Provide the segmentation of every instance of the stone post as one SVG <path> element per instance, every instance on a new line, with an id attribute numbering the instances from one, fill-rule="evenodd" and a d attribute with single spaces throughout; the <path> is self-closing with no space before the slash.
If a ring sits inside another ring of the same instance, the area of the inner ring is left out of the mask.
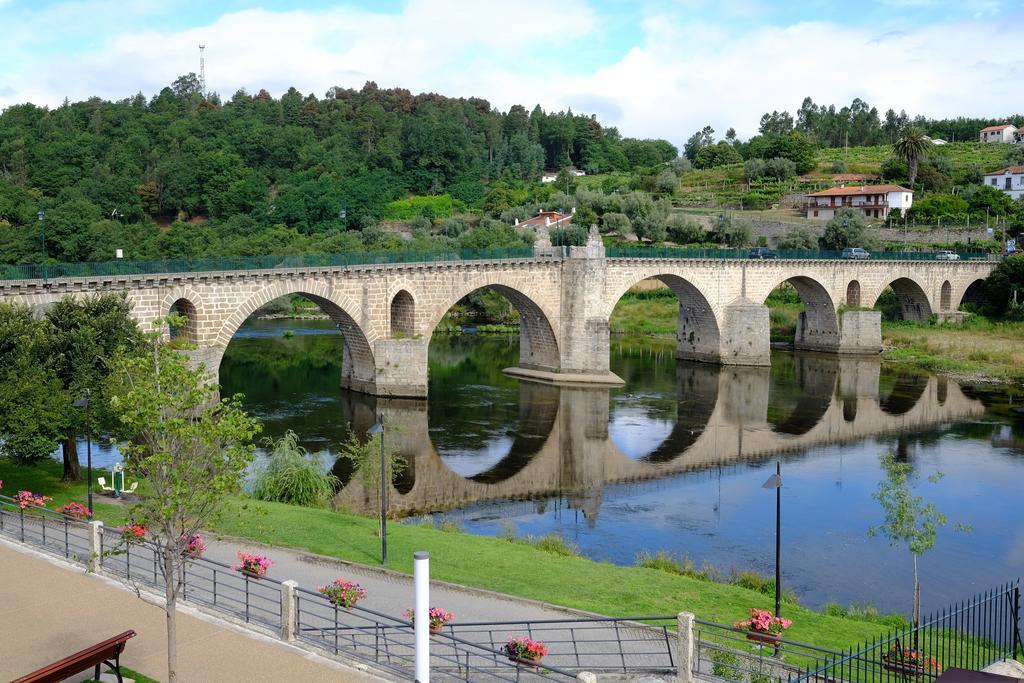
<path id="1" fill-rule="evenodd" d="M 840 343 L 838 351 L 843 353 L 876 355 L 882 351 L 881 324 L 881 312 L 872 310 L 849 310 L 842 313 L 840 317 Z"/>
<path id="2" fill-rule="evenodd" d="M 677 657 L 677 674 L 676 679 L 677 683 L 694 683 L 695 679 L 693 668 L 696 661 L 696 655 L 694 647 L 693 627 L 695 616 L 688 612 L 680 612 L 677 617 L 677 646 L 678 650 Z"/>
<path id="3" fill-rule="evenodd" d="M 596 674 L 589 672 L 582 671 L 577 673 L 576 680 L 579 683 L 597 683 L 597 678 Z"/>
<path id="4" fill-rule="evenodd" d="M 281 583 L 280 600 L 280 606 L 281 628 L 280 635 L 281 639 L 287 642 L 291 642 L 295 640 L 297 629 L 297 625 L 296 621 L 297 617 L 295 595 L 295 591 L 298 585 L 295 580 L 286 580 Z"/>
<path id="5" fill-rule="evenodd" d="M 728 365 L 770 365 L 770 335 L 769 312 L 767 306 L 740 297 L 724 307 L 722 314 L 721 337 L 721 352 L 720 363 Z"/>
<path id="6" fill-rule="evenodd" d="M 92 552 L 88 564 L 88 571 L 94 573 L 99 573 L 102 568 L 102 550 L 103 522 L 98 520 L 89 522 L 90 530 L 90 543 Z"/>

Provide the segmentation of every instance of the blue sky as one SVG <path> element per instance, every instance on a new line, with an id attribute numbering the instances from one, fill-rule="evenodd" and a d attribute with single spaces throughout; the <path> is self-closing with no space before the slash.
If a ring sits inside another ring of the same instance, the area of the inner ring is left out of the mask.
<path id="1" fill-rule="evenodd" d="M 1024 0 L 864 0 L 860 2 L 721 0 L 520 0 L 513 2 L 458 0 L 386 0 L 378 2 L 270 1 L 183 2 L 87 0 L 63 1 L 0 0 L 0 24 L 8 29 L 0 46 L 0 107 L 26 101 L 50 105 L 95 95 L 116 100 L 140 92 L 151 95 L 183 73 L 198 70 L 198 43 L 207 44 L 207 85 L 227 98 L 238 88 L 279 94 L 291 86 L 321 95 L 331 86 L 360 87 L 364 81 L 456 96 L 482 96 L 503 110 L 513 103 L 592 112 L 627 135 L 665 137 L 677 143 L 708 122 L 720 132 L 733 125 L 743 136 L 755 133 L 758 119 L 765 110 L 797 108 L 806 94 L 819 102 L 843 104 L 858 96 L 883 109 L 890 107 L 928 115 L 1000 115 L 1024 108 L 1024 52 Z"/>

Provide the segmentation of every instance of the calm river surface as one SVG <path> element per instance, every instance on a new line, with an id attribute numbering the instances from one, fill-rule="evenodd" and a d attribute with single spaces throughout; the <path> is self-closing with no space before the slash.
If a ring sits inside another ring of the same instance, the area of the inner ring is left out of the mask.
<path id="1" fill-rule="evenodd" d="M 389 421 L 388 437 L 411 464 L 391 492 L 392 509 L 403 515 L 453 520 L 472 533 L 498 536 L 510 522 L 518 534 L 560 533 L 593 559 L 631 565 L 639 552 L 666 550 L 726 572 L 751 568 L 768 575 L 774 571 L 774 493 L 761 487 L 780 459 L 782 470 L 782 560 L 784 585 L 796 591 L 805 605 L 871 603 L 884 610 L 909 611 L 912 566 L 910 554 L 867 532 L 883 515 L 872 495 L 882 478 L 878 456 L 891 451 L 922 475 L 920 492 L 950 518 L 935 546 L 921 561 L 925 609 L 940 607 L 1024 573 L 1024 422 L 1006 389 L 961 386 L 954 382 L 872 361 L 854 361 L 814 354 L 774 353 L 771 369 L 729 368 L 675 361 L 671 341 L 613 341 L 611 369 L 627 382 L 623 389 L 564 389 L 515 381 L 500 372 L 518 361 L 517 337 L 436 337 L 431 344 L 429 401 L 378 400 L 338 389 L 342 339 L 329 321 L 249 321 L 233 339 L 220 370 L 224 393 L 242 392 L 248 408 L 264 420 L 265 435 L 276 437 L 291 428 L 311 451 L 325 451 L 325 464 L 351 429 L 366 431 L 380 411 Z M 338 504 L 353 511 L 376 504 L 354 479 L 339 493 Z M 936 485 L 925 478 L 936 471 L 945 475 Z M 957 522 L 971 526 L 970 533 L 953 531 Z"/>

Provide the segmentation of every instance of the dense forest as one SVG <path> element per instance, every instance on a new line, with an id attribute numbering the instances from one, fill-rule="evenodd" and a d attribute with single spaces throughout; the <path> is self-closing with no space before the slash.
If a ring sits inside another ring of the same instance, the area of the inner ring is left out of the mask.
<path id="1" fill-rule="evenodd" d="M 48 109 L 29 104 L 13 106 L 0 113 L 0 262 L 110 260 L 119 247 L 132 259 L 308 252 L 338 252 L 391 245 L 395 238 L 375 228 L 380 219 L 419 217 L 438 219 L 438 209 L 485 208 L 495 216 L 516 198 L 526 198 L 543 170 L 574 166 L 588 172 L 627 171 L 659 165 L 676 158 L 679 151 L 667 141 L 622 138 L 615 128 L 602 126 L 593 116 L 512 106 L 508 112 L 497 112 L 486 100 L 411 93 L 402 89 L 381 89 L 370 81 L 360 90 L 333 88 L 322 98 L 291 89 L 277 100 L 262 90 L 254 96 L 240 90 L 227 101 L 202 92 L 197 76 L 189 73 L 148 100 L 141 94 L 114 103 L 96 98 Z M 459 230 L 457 246 L 504 246 L 524 240 L 507 225 L 490 224 L 468 235 Z M 442 202 L 417 205 L 412 196 L 442 196 Z M 45 225 L 36 220 L 39 209 L 45 210 Z M 429 246 L 432 235 L 422 235 L 421 243 Z"/>

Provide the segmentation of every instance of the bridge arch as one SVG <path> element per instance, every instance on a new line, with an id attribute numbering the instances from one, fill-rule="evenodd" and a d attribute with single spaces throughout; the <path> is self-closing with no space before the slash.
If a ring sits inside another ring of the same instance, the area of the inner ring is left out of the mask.
<path id="1" fill-rule="evenodd" d="M 432 309 L 424 329 L 431 335 L 447 312 L 462 299 L 479 290 L 489 288 L 507 299 L 520 315 L 520 367 L 537 370 L 556 371 L 560 368 L 560 346 L 556 332 L 558 316 L 547 302 L 543 292 L 535 291 L 519 282 L 496 273 L 472 279 L 464 283 L 445 298 L 444 302 Z M 550 292 L 548 297 L 553 296 L 558 301 L 559 292 Z"/>
<path id="2" fill-rule="evenodd" d="M 245 301 L 224 321 L 216 335 L 214 343 L 222 355 L 234 335 L 251 314 L 269 302 L 287 295 L 298 294 L 314 303 L 334 322 L 344 339 L 341 386 L 359 391 L 373 391 L 375 386 L 375 362 L 371 344 L 375 337 L 366 333 L 354 317 L 360 310 L 359 306 L 348 297 L 341 295 L 325 284 L 305 281 L 278 281 L 256 292 Z M 215 366 L 219 368 L 219 357 Z"/>
<path id="3" fill-rule="evenodd" d="M 198 340 L 198 312 L 194 303 L 186 298 L 179 298 L 172 303 L 167 312 L 169 314 L 176 314 L 186 317 L 186 322 L 183 326 L 168 325 L 168 334 L 171 341 L 183 341 L 189 344 L 196 344 Z"/>
<path id="4" fill-rule="evenodd" d="M 885 284 L 879 289 L 870 306 L 875 306 L 887 287 L 893 291 L 898 302 L 898 309 L 894 312 L 903 320 L 921 322 L 927 321 L 932 314 L 932 306 L 924 290 L 919 283 L 908 277 L 899 277 Z"/>
<path id="5" fill-rule="evenodd" d="M 845 305 L 851 308 L 859 308 L 861 304 L 861 286 L 859 280 L 851 280 L 848 284 L 846 290 Z"/>
<path id="6" fill-rule="evenodd" d="M 410 338 L 416 336 L 416 304 L 415 299 L 409 291 L 403 288 L 396 292 L 391 299 L 390 306 L 390 330 L 392 338 Z"/>
<path id="7" fill-rule="evenodd" d="M 977 310 L 986 304 L 986 280 L 979 278 L 969 283 L 958 297 L 957 309 L 967 305 Z"/>
<path id="8" fill-rule="evenodd" d="M 710 362 L 718 362 L 721 356 L 721 335 L 716 311 L 697 284 L 688 279 L 676 274 L 652 272 L 642 274 L 626 282 L 617 293 L 613 293 L 607 302 L 607 316 L 609 320 L 617 304 L 627 292 L 640 283 L 649 280 L 656 280 L 670 289 L 676 296 L 679 304 L 676 335 L 677 343 L 676 357 L 680 359 Z"/>
<path id="9" fill-rule="evenodd" d="M 805 350 L 817 350 L 828 351 L 837 349 L 840 344 L 840 331 L 836 305 L 830 293 L 822 283 L 810 276 L 799 275 L 780 280 L 770 289 L 760 303 L 766 303 L 770 293 L 783 283 L 789 283 L 796 291 L 804 305 L 805 310 L 800 313 L 797 320 L 793 348 Z M 857 283 L 858 297 L 859 299 L 859 283 Z"/>
<path id="10" fill-rule="evenodd" d="M 940 310 L 944 312 L 951 310 L 952 288 L 949 281 L 945 280 L 942 284 L 940 290 Z"/>

